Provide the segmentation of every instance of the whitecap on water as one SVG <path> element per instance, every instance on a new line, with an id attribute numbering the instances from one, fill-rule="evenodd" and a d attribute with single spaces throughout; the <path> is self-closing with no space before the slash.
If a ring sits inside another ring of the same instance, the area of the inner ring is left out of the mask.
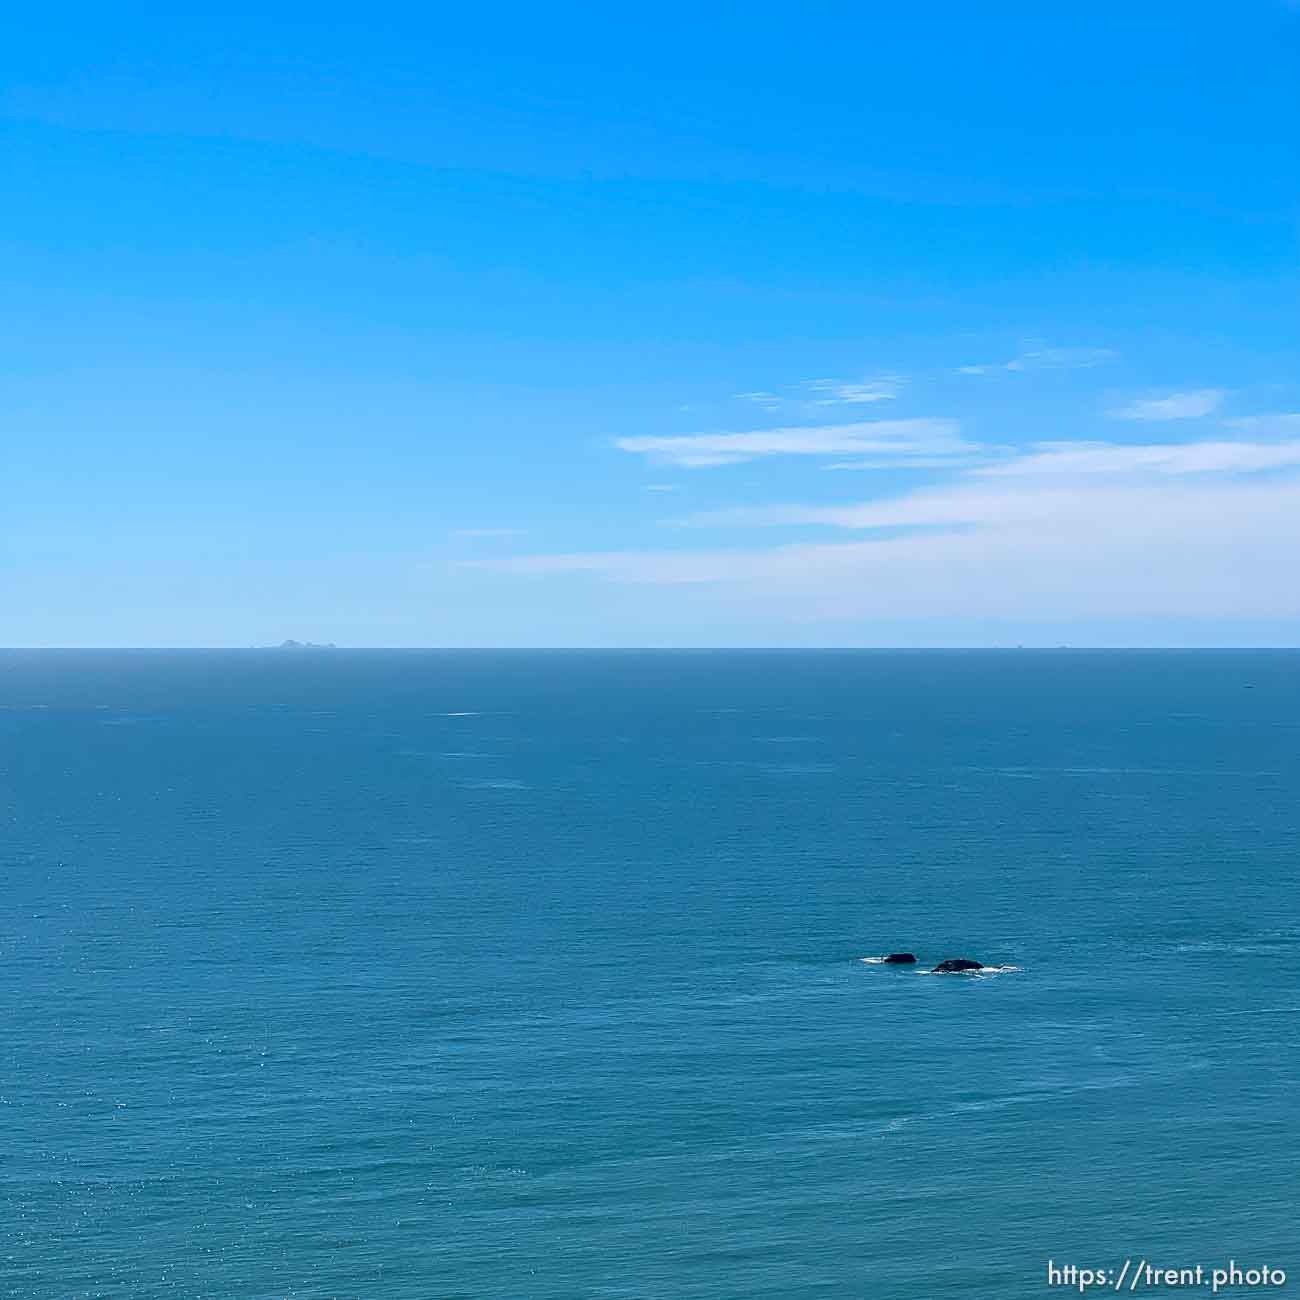
<path id="1" fill-rule="evenodd" d="M 924 975 L 961 976 L 978 978 L 990 975 L 1021 972 L 1023 968 L 1015 965 L 986 965 L 977 970 L 955 971 L 938 971 L 931 969 L 919 970 L 915 973 Z"/>
<path id="2" fill-rule="evenodd" d="M 941 974 L 957 974 L 977 977 L 985 975 L 1021 972 L 1023 967 L 1009 965 L 987 965 L 978 970 L 955 972 L 937 972 L 927 967 L 917 968 L 913 973 L 924 975 Z M 888 964 L 886 956 L 865 956 L 857 959 L 866 964 Z M 895 963 L 902 965 L 911 965 L 911 963 Z"/>

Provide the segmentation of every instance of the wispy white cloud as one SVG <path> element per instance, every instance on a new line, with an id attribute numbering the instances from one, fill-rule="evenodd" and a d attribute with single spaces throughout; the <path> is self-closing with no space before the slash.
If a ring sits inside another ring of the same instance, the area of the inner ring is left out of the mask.
<path id="1" fill-rule="evenodd" d="M 1259 437 L 1277 437 L 1300 436 L 1300 413 L 1274 413 L 1269 414 L 1237 418 L 1227 421 L 1227 425 L 1241 433 Z"/>
<path id="2" fill-rule="evenodd" d="M 1116 359 L 1118 354 L 1110 348 L 1045 348 L 1029 351 L 1007 363 L 1006 368 L 1012 371 L 1025 371 L 1049 369 L 1073 369 L 1090 368 Z"/>
<path id="3" fill-rule="evenodd" d="M 886 458 L 928 457 L 969 454 L 978 447 L 962 438 L 958 421 L 947 419 L 913 419 L 816 426 L 794 426 L 761 431 L 620 438 L 615 443 L 622 450 L 645 455 L 655 461 L 693 468 L 735 464 L 771 456 L 791 455 L 814 456 L 861 454 Z"/>
<path id="4" fill-rule="evenodd" d="M 917 455 L 904 458 L 871 458 L 849 461 L 836 462 L 820 467 L 827 471 L 861 471 L 941 469 L 949 470 L 977 465 L 985 462 L 990 455 L 996 454 L 997 449 L 969 442 L 967 453 L 954 452 L 947 455 Z"/>
<path id="5" fill-rule="evenodd" d="M 907 383 L 905 376 L 894 374 L 880 374 L 859 379 L 821 378 L 784 386 L 777 390 L 757 390 L 734 393 L 731 400 L 749 403 L 768 411 L 774 411 L 784 408 L 793 414 L 802 411 L 811 412 L 814 408 L 871 404 L 896 398 Z"/>
<path id="6" fill-rule="evenodd" d="M 1161 398 L 1138 400 L 1107 413 L 1113 418 L 1138 421 L 1154 421 L 1198 418 L 1214 413 L 1221 405 L 1226 392 L 1220 389 L 1202 389 L 1172 394 Z"/>
<path id="7" fill-rule="evenodd" d="M 452 530 L 450 535 L 455 538 L 464 539 L 487 539 L 516 537 L 525 535 L 526 530 L 514 528 L 468 528 Z"/>
<path id="8" fill-rule="evenodd" d="M 962 525 L 980 521 L 980 513 L 970 514 L 973 502 L 997 507 L 995 517 L 1008 518 L 1026 510 L 1036 514 L 1053 507 L 1060 494 L 1095 490 L 1093 481 L 1102 476 L 1133 486 L 1151 478 L 1202 475 L 1231 476 L 1300 467 L 1300 439 L 1273 444 L 1216 442 L 1134 446 L 1104 443 L 1037 443 L 1028 454 L 969 469 L 954 485 L 917 491 L 901 497 L 835 506 L 789 505 L 742 507 L 700 512 L 664 522 L 678 527 L 765 527 L 813 525 L 853 528 Z M 1037 481 L 992 489 L 971 480 L 995 477 Z"/>
<path id="9" fill-rule="evenodd" d="M 583 573 L 620 583 L 672 586 L 708 584 L 730 599 L 801 622 L 876 617 L 1062 618 L 1159 616 L 1300 618 L 1300 588 L 1290 573 L 1300 538 L 1300 479 L 1283 481 L 1236 479 L 1214 484 L 1167 478 L 1120 485 L 1103 479 L 1054 489 L 1030 480 L 997 488 L 972 483 L 844 509 L 786 507 L 776 523 L 820 523 L 847 529 L 890 529 L 891 533 L 864 540 L 733 549 L 616 551 L 520 556 L 478 565 L 531 576 Z"/>
<path id="10" fill-rule="evenodd" d="M 787 504 L 696 514 L 674 522 L 688 527 L 739 528 L 822 527 L 861 534 L 852 540 L 688 550 L 666 548 L 514 556 L 477 565 L 522 575 L 590 574 L 618 583 L 676 586 L 707 584 L 727 599 L 802 621 L 904 616 L 1038 619 L 1173 616 L 1300 618 L 1300 588 L 1291 575 L 1300 534 L 1300 438 L 1274 443 L 1195 442 L 1172 447 L 1040 444 L 1025 455 L 963 474 L 954 481 L 888 498 L 838 505 Z"/>
<path id="11" fill-rule="evenodd" d="M 738 508 L 701 512 L 666 522 L 681 528 L 750 528 L 816 526 L 854 530 L 936 527 L 963 527 L 989 521 L 1005 522 L 1016 517 L 1051 517 L 1061 494 L 1041 491 L 1030 494 L 1012 488 L 997 492 L 965 485 L 955 488 L 923 490 L 892 499 L 833 506 L 800 505 L 794 504 Z"/>
<path id="12" fill-rule="evenodd" d="M 733 400 L 743 401 L 757 405 L 764 409 L 773 410 L 779 408 L 782 403 L 782 399 L 778 394 L 766 391 L 753 391 L 733 394 Z"/>
<path id="13" fill-rule="evenodd" d="M 1108 348 L 1034 348 L 1026 351 L 1008 361 L 1001 362 L 965 365 L 957 368 L 957 373 L 968 375 L 985 375 L 1000 372 L 1021 372 L 1028 371 L 1090 368 L 1117 359 L 1118 353 Z"/>
<path id="14" fill-rule="evenodd" d="M 1149 473 L 1168 475 L 1217 474 L 1242 474 L 1300 465 L 1300 439 L 1275 443 L 1208 441 L 1162 445 L 1129 445 L 1099 442 L 1088 443 L 1052 442 L 1035 444 L 1029 454 L 975 469 L 974 473 L 984 476 L 1018 476 L 1131 475 Z"/>
<path id="15" fill-rule="evenodd" d="M 645 485 L 645 490 L 657 493 L 670 493 L 678 490 L 678 485 L 657 483 Z"/>
<path id="16" fill-rule="evenodd" d="M 815 395 L 813 399 L 815 405 L 822 406 L 866 404 L 897 398 L 905 382 L 901 376 L 889 375 L 856 382 L 845 382 L 833 379 L 823 379 L 808 381 L 803 387 Z"/>

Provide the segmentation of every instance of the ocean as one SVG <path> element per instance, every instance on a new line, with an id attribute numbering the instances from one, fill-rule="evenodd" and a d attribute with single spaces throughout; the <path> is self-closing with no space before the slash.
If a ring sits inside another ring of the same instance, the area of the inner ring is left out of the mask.
<path id="1" fill-rule="evenodd" d="M 1055 1268 L 1091 1268 L 1110 1290 L 1125 1262 L 1184 1268 L 1266 1267 L 1292 1278 L 1235 1295 L 1300 1293 L 1296 1223 L 1300 988 L 1300 652 L 535 652 L 281 651 L 4 652 L 0 657 L 0 979 L 0 1293 L 28 1300 L 381 1297 L 385 1300 L 1003 1300 L 1079 1293 Z M 1009 969 L 972 976 L 925 973 L 947 956 Z M 922 959 L 906 969 L 861 960 L 902 948 Z"/>

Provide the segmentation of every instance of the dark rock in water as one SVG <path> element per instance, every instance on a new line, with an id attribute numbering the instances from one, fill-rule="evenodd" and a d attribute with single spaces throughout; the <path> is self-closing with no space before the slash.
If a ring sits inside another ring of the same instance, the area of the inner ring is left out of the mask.
<path id="1" fill-rule="evenodd" d="M 883 960 L 885 964 L 912 964 L 916 963 L 917 959 L 914 954 L 907 952 L 893 953 L 886 955 Z"/>
<path id="2" fill-rule="evenodd" d="M 982 963 L 968 959 L 946 959 L 933 968 L 933 973 L 956 973 L 968 971 L 975 971 L 983 969 Z"/>

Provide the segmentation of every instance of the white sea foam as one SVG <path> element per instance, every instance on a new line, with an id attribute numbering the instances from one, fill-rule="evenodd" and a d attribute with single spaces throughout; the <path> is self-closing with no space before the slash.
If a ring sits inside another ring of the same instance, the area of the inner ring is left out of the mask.
<path id="1" fill-rule="evenodd" d="M 931 969 L 920 970 L 915 973 L 926 975 L 959 975 L 971 977 L 980 977 L 989 975 L 1020 972 L 1024 968 L 1014 965 L 1001 965 L 997 966 L 987 965 L 977 970 L 957 971 L 938 971 Z"/>
<path id="2" fill-rule="evenodd" d="M 972 976 L 978 976 L 1020 972 L 1024 968 L 1014 965 L 987 965 L 978 970 L 954 972 L 941 972 L 928 968 L 918 968 L 914 973 L 923 975 L 944 974 L 958 974 Z M 911 964 L 909 963 L 888 963 L 885 955 L 859 957 L 859 961 L 866 964 Z"/>

